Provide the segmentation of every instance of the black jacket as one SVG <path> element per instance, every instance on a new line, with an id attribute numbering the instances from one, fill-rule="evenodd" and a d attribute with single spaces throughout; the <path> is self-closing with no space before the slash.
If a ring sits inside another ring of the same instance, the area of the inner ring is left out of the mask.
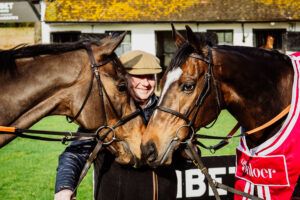
<path id="1" fill-rule="evenodd" d="M 114 161 L 115 157 L 106 151 L 102 151 L 98 156 L 94 163 L 94 196 L 96 200 L 129 200 L 133 199 L 138 200 L 142 200 L 153 199 L 153 191 L 154 187 L 153 181 L 157 176 L 158 195 L 158 199 L 171 200 L 176 199 L 177 187 L 177 180 L 175 170 L 172 166 L 159 168 L 155 170 L 149 168 L 135 169 L 130 166 L 122 166 Z M 55 192 L 58 192 L 63 189 L 67 189 L 74 190 L 80 175 L 82 169 L 89 155 L 96 144 L 96 141 L 92 140 L 86 140 L 82 141 L 73 141 L 59 157 L 59 165 L 57 169 Z M 143 110 L 142 115 L 145 125 L 147 123 L 154 110 L 157 103 L 157 97 L 153 95 L 151 103 L 148 107 Z"/>

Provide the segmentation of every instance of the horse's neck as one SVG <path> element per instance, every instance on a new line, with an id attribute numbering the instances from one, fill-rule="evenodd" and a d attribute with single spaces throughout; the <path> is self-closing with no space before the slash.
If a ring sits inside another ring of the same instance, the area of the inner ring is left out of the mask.
<path id="1" fill-rule="evenodd" d="M 274 60 L 274 66 L 268 69 L 263 69 L 266 64 L 258 64 L 260 63 L 264 63 L 264 61 L 255 60 L 258 62 L 252 63 L 246 62 L 242 63 L 242 59 L 233 58 L 230 63 L 226 63 L 223 69 L 226 74 L 226 79 L 227 81 L 222 83 L 226 104 L 229 111 L 239 122 L 246 130 L 251 130 L 269 121 L 284 109 L 291 102 L 293 75 L 293 71 L 292 66 L 288 66 L 280 60 L 276 65 Z M 257 144 L 272 136 L 282 121 L 275 124 L 271 127 L 249 137 L 254 141 L 253 144 Z M 282 67 L 279 63 L 282 62 Z"/>
<path id="2" fill-rule="evenodd" d="M 59 100 L 64 94 L 59 92 L 65 87 L 72 84 L 76 79 L 78 77 L 79 71 L 75 65 L 70 63 L 65 62 L 61 56 L 58 55 L 54 56 L 50 56 L 31 59 L 21 59 L 17 61 L 17 69 L 18 73 L 15 77 L 7 78 L 5 80 L 5 84 L 0 85 L 1 91 L 6 95 L 0 95 L 1 107 L 8 111 L 1 114 L 0 119 L 0 124 L 3 125 L 18 124 L 24 128 L 29 126 L 52 110 L 57 105 Z M 25 118 L 31 118 L 32 114 L 36 120 L 25 120 Z M 36 112 L 30 112 L 34 110 Z"/>

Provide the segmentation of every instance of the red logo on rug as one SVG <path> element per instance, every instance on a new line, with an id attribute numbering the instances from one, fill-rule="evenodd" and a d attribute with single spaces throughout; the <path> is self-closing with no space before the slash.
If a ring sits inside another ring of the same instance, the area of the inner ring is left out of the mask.
<path id="1" fill-rule="evenodd" d="M 269 156 L 250 156 L 238 150 L 237 149 L 236 172 L 236 177 L 247 181 L 257 185 L 281 186 L 289 186 L 288 175 L 287 177 L 288 172 L 287 170 L 285 158 L 283 155 Z"/>

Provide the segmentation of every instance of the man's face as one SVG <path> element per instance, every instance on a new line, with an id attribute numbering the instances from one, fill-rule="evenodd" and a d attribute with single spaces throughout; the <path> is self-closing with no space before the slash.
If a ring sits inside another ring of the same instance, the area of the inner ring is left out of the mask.
<path id="1" fill-rule="evenodd" d="M 150 74 L 152 75 L 128 75 L 127 79 L 128 87 L 130 94 L 134 99 L 136 102 L 143 103 L 147 102 L 149 97 L 153 94 L 155 87 L 155 79 L 154 75 Z"/>

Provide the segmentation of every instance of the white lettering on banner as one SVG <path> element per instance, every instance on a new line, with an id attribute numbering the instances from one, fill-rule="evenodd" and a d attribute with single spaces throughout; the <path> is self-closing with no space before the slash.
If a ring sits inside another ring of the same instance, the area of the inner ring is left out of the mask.
<path id="1" fill-rule="evenodd" d="M 216 176 L 219 175 L 225 175 L 226 173 L 226 169 L 225 167 L 221 167 L 219 168 L 212 168 L 208 169 L 208 171 L 212 178 L 213 179 L 220 183 L 222 183 L 222 178 Z M 217 189 L 217 190 L 220 196 L 221 195 L 227 195 L 227 191 L 222 189 Z M 209 196 L 214 196 L 214 194 L 210 186 L 209 188 Z"/>
<path id="2" fill-rule="evenodd" d="M 247 161 L 243 159 L 241 160 L 242 170 L 242 171 L 252 177 L 260 178 L 260 177 L 264 179 L 272 179 L 274 174 L 276 173 L 276 170 L 271 168 L 263 168 L 261 169 L 257 168 L 253 168 L 250 162 L 249 166 L 247 162 Z"/>
<path id="3" fill-rule="evenodd" d="M 177 194 L 176 198 L 182 198 L 182 173 L 183 172 L 176 170 L 177 180 Z"/>
<path id="4" fill-rule="evenodd" d="M 199 169 L 195 168 L 194 169 L 190 169 L 181 171 L 176 170 L 177 180 L 177 197 L 175 197 L 179 199 L 184 198 L 182 199 L 189 198 L 197 198 L 202 197 L 200 198 L 213 197 L 213 193 L 206 180 L 205 177 Z M 220 183 L 222 183 L 228 181 L 229 175 L 233 179 L 233 175 L 235 174 L 236 168 L 232 166 L 228 167 L 210 167 L 209 166 L 208 171 L 212 178 Z M 224 190 L 218 189 L 219 194 L 225 196 L 223 195 L 228 195 L 228 192 Z"/>
<path id="5" fill-rule="evenodd" d="M 236 170 L 236 168 L 234 167 L 229 167 L 228 170 L 228 174 L 235 174 Z"/>
<path id="6" fill-rule="evenodd" d="M 185 175 L 186 179 L 185 178 L 186 186 L 186 197 L 197 197 L 201 196 L 205 193 L 206 189 L 206 185 L 204 181 L 205 177 L 204 176 L 199 169 L 191 169 L 185 171 Z"/>
<path id="7" fill-rule="evenodd" d="M 207 184 L 205 181 L 205 177 L 201 172 L 200 170 L 195 168 L 196 169 L 191 169 L 183 171 L 176 171 L 177 179 L 177 198 L 181 198 L 188 197 L 186 198 L 199 197 L 203 197 L 205 193 L 210 196 L 213 196 L 213 193 L 211 189 Z M 235 167 L 223 167 L 217 167 L 215 168 L 208 168 L 209 173 L 212 177 L 215 180 L 221 183 L 223 182 L 222 177 L 226 176 L 226 172 L 229 176 L 229 174 L 235 174 Z M 227 191 L 219 189 L 218 190 L 219 194 L 222 195 L 227 195 Z M 185 176 L 185 182 L 181 182 L 183 181 L 183 172 Z M 183 191 L 183 187 L 185 187 L 185 196 L 183 192 Z"/>

